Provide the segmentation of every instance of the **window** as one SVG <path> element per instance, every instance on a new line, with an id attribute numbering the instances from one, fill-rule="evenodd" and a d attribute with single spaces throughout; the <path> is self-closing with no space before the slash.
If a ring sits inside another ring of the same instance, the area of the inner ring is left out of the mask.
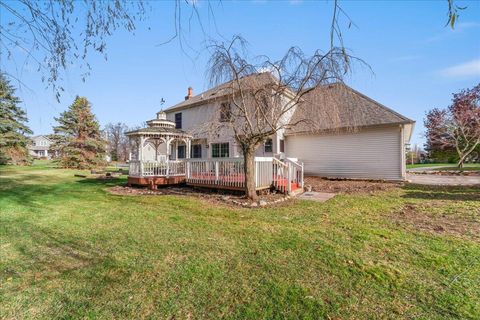
<path id="1" fill-rule="evenodd" d="M 218 158 L 229 157 L 229 143 L 213 143 L 211 144 L 212 152 L 212 158 Z"/>
<path id="2" fill-rule="evenodd" d="M 264 152 L 267 153 L 273 152 L 273 143 L 272 138 L 271 140 L 270 138 L 266 140 L 264 144 Z"/>
<path id="3" fill-rule="evenodd" d="M 231 107 L 230 103 L 222 103 L 220 107 L 220 122 L 226 122 L 230 121 L 231 117 Z"/>
<path id="4" fill-rule="evenodd" d="M 176 113 L 175 116 L 175 128 L 180 129 L 182 128 L 182 113 Z"/>
<path id="5" fill-rule="evenodd" d="M 192 145 L 191 153 L 191 157 L 194 158 L 201 158 L 202 156 L 202 149 L 200 144 L 196 144 L 198 145 Z"/>
<path id="6" fill-rule="evenodd" d="M 186 158 L 186 146 L 184 145 L 180 145 L 177 150 L 178 152 L 178 159 L 182 159 Z"/>
<path id="7" fill-rule="evenodd" d="M 279 148 L 281 153 L 282 153 L 286 152 L 284 150 L 285 148 L 284 139 L 280 139 L 280 144 Z"/>

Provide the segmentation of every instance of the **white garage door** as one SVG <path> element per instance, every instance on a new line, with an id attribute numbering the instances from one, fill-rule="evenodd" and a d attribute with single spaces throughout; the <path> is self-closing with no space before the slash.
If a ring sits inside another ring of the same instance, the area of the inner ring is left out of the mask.
<path id="1" fill-rule="evenodd" d="M 402 147 L 400 143 L 401 131 L 399 127 L 363 130 L 355 133 L 348 133 L 328 135 L 309 135 L 287 136 L 285 144 L 287 156 L 297 158 L 304 163 L 305 174 L 326 177 L 351 178 L 397 180 L 402 179 Z"/>

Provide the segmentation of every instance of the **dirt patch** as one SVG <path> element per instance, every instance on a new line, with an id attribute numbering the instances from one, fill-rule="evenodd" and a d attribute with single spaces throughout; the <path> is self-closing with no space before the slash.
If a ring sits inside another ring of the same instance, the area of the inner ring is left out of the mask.
<path id="1" fill-rule="evenodd" d="M 107 188 L 106 191 L 112 194 L 119 195 L 128 195 L 132 196 L 137 195 L 171 195 L 195 197 L 213 203 L 218 203 L 227 204 L 232 206 L 253 207 L 261 207 L 279 205 L 286 202 L 291 199 L 291 198 L 280 193 L 274 192 L 263 192 L 256 201 L 250 201 L 242 194 L 227 191 L 197 188 L 193 188 L 188 186 L 170 187 L 160 187 L 156 190 L 152 190 L 145 188 L 139 188 L 124 186 L 114 186 L 116 187 Z"/>
<path id="2" fill-rule="evenodd" d="M 400 183 L 383 182 L 379 181 L 355 180 L 339 180 L 327 179 L 318 177 L 310 176 L 305 176 L 305 186 L 311 186 L 313 191 L 345 194 L 364 193 L 375 193 L 373 192 L 388 190 L 401 186 Z"/>
<path id="3" fill-rule="evenodd" d="M 400 210 L 393 213 L 390 217 L 396 225 L 401 225 L 418 230 L 438 234 L 447 234 L 472 239 L 476 241 L 480 241 L 480 220 L 474 216 L 460 216 L 449 214 L 428 214 L 428 207 L 435 207 L 435 203 L 412 204 L 408 203 L 403 206 Z M 478 218 L 480 215 L 480 209 L 477 213 Z"/>

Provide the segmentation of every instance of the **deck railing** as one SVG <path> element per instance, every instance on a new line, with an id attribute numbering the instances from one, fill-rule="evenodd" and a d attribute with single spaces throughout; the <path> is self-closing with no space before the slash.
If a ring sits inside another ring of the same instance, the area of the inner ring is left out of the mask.
<path id="1" fill-rule="evenodd" d="M 198 159 L 187 159 L 187 170 L 186 177 L 187 183 L 207 185 L 213 185 L 221 187 L 239 188 L 240 189 L 245 187 L 244 170 L 244 163 L 243 158 L 228 158 L 224 159 L 215 160 L 209 159 L 202 160 Z"/>

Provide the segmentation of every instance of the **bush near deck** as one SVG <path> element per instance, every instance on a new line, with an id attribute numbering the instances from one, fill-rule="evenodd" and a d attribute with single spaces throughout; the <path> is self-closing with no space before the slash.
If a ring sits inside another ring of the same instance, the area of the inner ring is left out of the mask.
<path id="1" fill-rule="evenodd" d="M 325 203 L 298 201 L 282 207 L 259 209 L 232 208 L 181 196 L 116 196 L 103 191 L 108 186 L 124 183 L 125 177 L 108 181 L 75 178 L 75 171 L 52 168 L 46 162 L 32 167 L 0 166 L 0 318 L 117 318 L 233 319 L 406 318 L 480 318 L 480 242 L 478 238 L 480 221 L 480 189 L 408 186 L 367 194 L 340 195 Z"/>

